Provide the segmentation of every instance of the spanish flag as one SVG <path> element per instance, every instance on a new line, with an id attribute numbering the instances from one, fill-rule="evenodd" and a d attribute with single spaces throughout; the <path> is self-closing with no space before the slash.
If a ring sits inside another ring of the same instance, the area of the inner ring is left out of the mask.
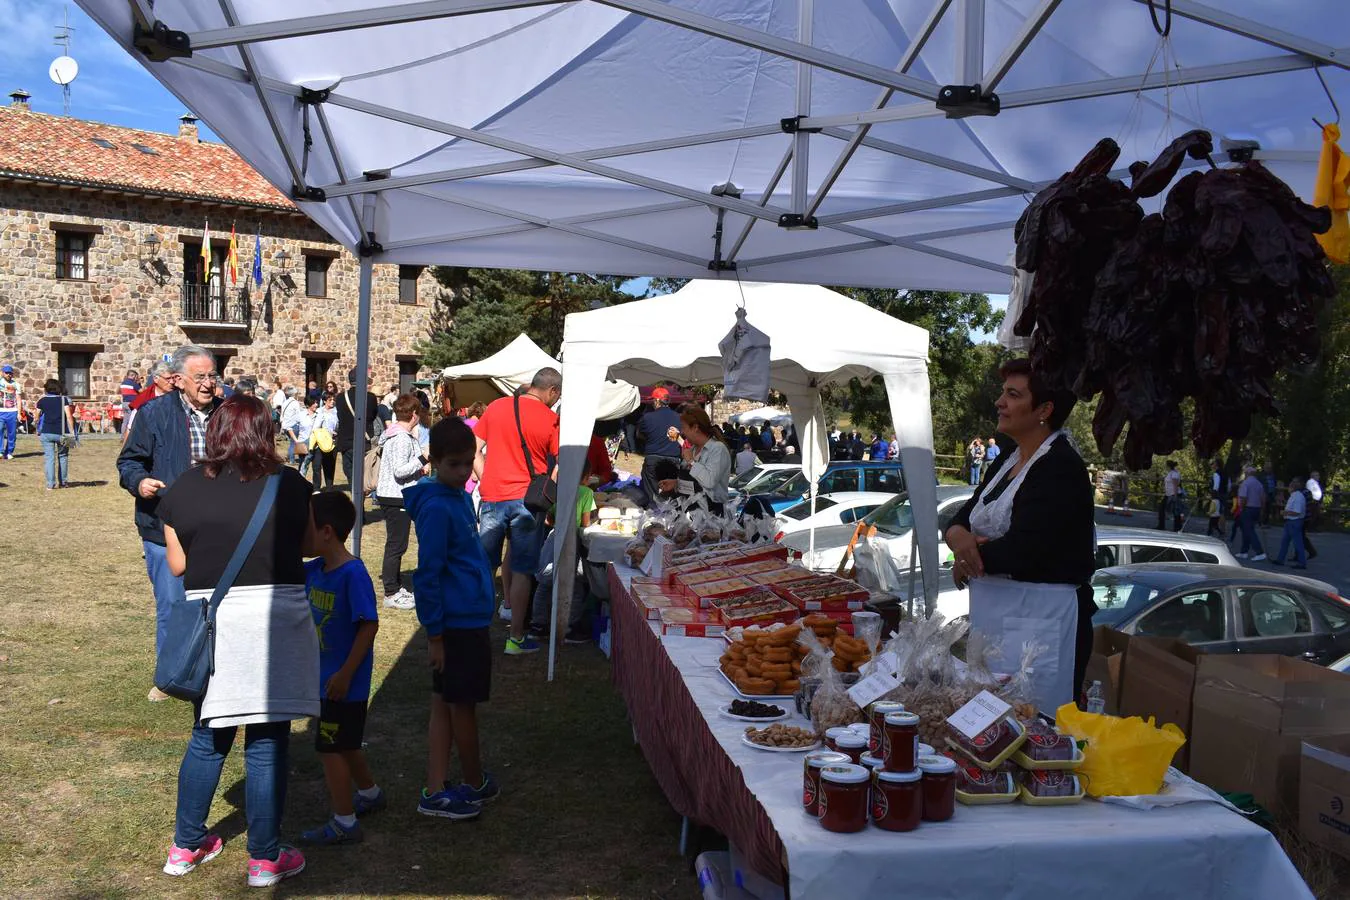
<path id="1" fill-rule="evenodd" d="M 228 254 L 228 265 L 230 278 L 230 282 L 232 287 L 237 284 L 238 263 L 238 250 L 235 229 L 232 223 Z"/>
<path id="2" fill-rule="evenodd" d="M 204 220 L 204 230 L 201 251 L 202 283 L 206 283 L 209 279 L 211 257 L 209 227 L 209 220 Z"/>

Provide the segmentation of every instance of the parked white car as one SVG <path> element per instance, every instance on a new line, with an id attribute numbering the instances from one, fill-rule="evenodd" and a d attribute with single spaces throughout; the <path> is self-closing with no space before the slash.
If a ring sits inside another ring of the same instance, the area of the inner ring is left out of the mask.
<path id="1" fill-rule="evenodd" d="M 775 517 L 778 524 L 777 540 L 800 531 L 807 532 L 813 527 L 818 529 L 843 525 L 852 525 L 895 497 L 892 493 L 853 491 L 816 496 L 814 516 L 811 502 L 806 500 L 788 508 Z"/>
<path id="2" fill-rule="evenodd" d="M 908 570 L 913 542 L 913 516 L 907 493 L 888 495 L 889 499 L 864 518 L 865 523 L 877 529 L 870 545 L 884 549 L 895 571 Z M 791 556 L 800 559 L 803 566 L 818 572 L 834 572 L 842 560 L 856 527 L 855 523 L 817 529 L 814 554 L 809 551 L 809 532 L 797 531 L 781 539 L 781 543 L 788 547 Z M 937 487 L 937 507 L 939 536 L 939 562 L 946 565 L 952 555 L 940 538 L 953 518 L 973 493 L 973 489 L 967 486 L 944 486 Z"/>
<path id="3" fill-rule="evenodd" d="M 756 464 L 748 470 L 733 477 L 729 484 L 730 505 L 733 509 L 743 496 L 749 493 L 774 490 L 789 480 L 801 471 L 801 465 L 796 463 L 761 463 Z"/>
<path id="4" fill-rule="evenodd" d="M 1184 562 L 1231 566 L 1240 566 L 1227 544 L 1215 538 L 1191 534 L 1131 527 L 1097 526 L 1097 570 L 1132 563 Z M 969 615 L 969 598 L 966 589 L 956 587 L 948 572 L 944 572 L 938 588 L 937 611 L 948 619 Z"/>

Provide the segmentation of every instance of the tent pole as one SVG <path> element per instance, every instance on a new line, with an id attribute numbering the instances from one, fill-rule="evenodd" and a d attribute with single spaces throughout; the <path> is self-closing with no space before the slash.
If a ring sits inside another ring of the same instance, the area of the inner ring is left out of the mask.
<path id="1" fill-rule="evenodd" d="M 374 195 L 365 195 L 362 213 L 363 242 L 360 263 L 356 367 L 357 377 L 355 387 L 356 395 L 353 407 L 353 425 L 352 500 L 357 510 L 352 537 L 353 555 L 360 559 L 362 528 L 364 513 L 364 459 L 367 441 L 367 416 L 371 411 L 367 409 L 369 347 L 370 341 L 370 318 L 373 266 Z"/>
<path id="2" fill-rule="evenodd" d="M 793 176 L 790 203 L 791 213 L 804 218 L 809 198 L 809 157 L 810 133 L 799 129 L 793 137 Z M 805 62 L 799 62 L 797 67 L 796 110 L 798 116 L 809 116 L 811 111 L 812 77 L 812 66 Z M 814 0 L 798 0 L 799 13 L 798 24 L 798 42 L 809 46 L 812 40 Z"/>
<path id="3" fill-rule="evenodd" d="M 956 32 L 955 68 L 964 85 L 973 85 L 979 82 L 983 73 L 985 18 L 985 0 L 958 0 L 958 28 Z"/>

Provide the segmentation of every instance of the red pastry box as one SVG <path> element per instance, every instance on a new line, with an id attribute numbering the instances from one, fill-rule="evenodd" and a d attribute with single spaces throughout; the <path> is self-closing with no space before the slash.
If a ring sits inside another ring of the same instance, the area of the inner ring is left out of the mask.
<path id="1" fill-rule="evenodd" d="M 663 584 L 671 588 L 676 585 L 675 576 L 695 572 L 706 571 L 710 566 L 704 562 L 696 559 L 686 562 L 673 564 L 663 568 L 661 579 Z"/>
<path id="2" fill-rule="evenodd" d="M 638 583 L 635 579 L 630 588 L 630 593 L 635 597 L 640 597 L 664 594 L 671 594 L 675 593 L 670 587 L 659 582 L 653 583 Z"/>
<path id="3" fill-rule="evenodd" d="M 726 541 L 700 547 L 700 552 L 705 553 L 739 553 L 750 546 L 740 541 Z"/>
<path id="4" fill-rule="evenodd" d="M 655 594 L 646 596 L 638 596 L 634 598 L 636 604 L 644 613 L 644 617 L 649 620 L 657 620 L 664 610 L 672 608 L 690 608 L 690 602 L 687 598 L 670 594 Z"/>
<path id="5" fill-rule="evenodd" d="M 794 582 L 816 578 L 812 572 L 799 566 L 789 565 L 749 576 L 755 583 L 774 589 L 779 585 L 784 585 Z"/>
<path id="6" fill-rule="evenodd" d="M 788 548 L 780 544 L 764 542 L 744 546 L 740 551 L 741 559 L 752 560 L 764 558 L 774 558 L 786 561 L 788 557 Z"/>
<path id="7" fill-rule="evenodd" d="M 769 625 L 777 622 L 792 623 L 799 617 L 799 611 L 769 590 L 759 588 L 751 592 L 730 597 L 718 598 L 713 604 L 713 610 L 727 626 Z"/>
<path id="8" fill-rule="evenodd" d="M 732 577 L 717 581 L 691 585 L 688 595 L 697 607 L 703 609 L 710 608 L 714 600 L 758 591 L 761 587 L 748 579 Z"/>
<path id="9" fill-rule="evenodd" d="M 681 572 L 675 576 L 673 584 L 665 589 L 688 596 L 693 596 L 692 589 L 696 586 L 713 582 L 722 581 L 735 576 L 727 569 L 721 566 L 693 572 Z"/>
<path id="10" fill-rule="evenodd" d="M 739 560 L 730 567 L 730 571 L 736 575 L 745 577 L 773 572 L 781 571 L 788 568 L 789 564 L 782 560 L 774 557 L 772 558 L 758 558 L 750 560 Z M 803 571 L 798 567 L 794 567 L 799 571 Z"/>
<path id="11" fill-rule="evenodd" d="M 661 611 L 660 616 L 662 634 L 695 637 L 717 637 L 722 635 L 726 628 L 713 612 L 708 610 L 698 610 L 682 607 L 671 607 Z"/>
<path id="12" fill-rule="evenodd" d="M 848 612 L 861 610 L 865 601 L 869 599 L 869 592 L 855 583 L 839 578 L 830 578 L 827 584 L 815 584 L 795 583 L 785 588 L 785 598 L 804 611 L 813 612 Z"/>

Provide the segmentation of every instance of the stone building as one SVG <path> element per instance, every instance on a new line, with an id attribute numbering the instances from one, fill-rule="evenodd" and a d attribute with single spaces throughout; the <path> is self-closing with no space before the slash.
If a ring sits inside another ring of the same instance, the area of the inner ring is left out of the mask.
<path id="1" fill-rule="evenodd" d="M 60 377 L 70 395 L 98 403 L 113 399 L 128 368 L 143 374 L 149 363 L 185 343 L 201 344 L 215 353 L 222 376 L 253 376 L 269 388 L 275 376 L 297 385 L 302 379 L 333 380 L 345 389 L 348 370 L 354 365 L 359 262 L 225 145 L 200 141 L 194 118 L 184 115 L 176 136 L 35 113 L 20 90 L 0 112 L 0 360 L 15 365 L 30 400 L 48 377 Z M 418 374 L 417 346 L 439 313 L 442 294 L 431 273 L 419 267 L 376 264 L 373 273 L 370 373 L 372 390 L 381 395 L 394 383 L 406 388 Z M 230 228 L 236 229 L 236 278 L 230 274 Z M 255 239 L 261 242 L 261 285 L 254 281 Z M 209 226 L 210 262 L 202 256 L 203 231 Z"/>

